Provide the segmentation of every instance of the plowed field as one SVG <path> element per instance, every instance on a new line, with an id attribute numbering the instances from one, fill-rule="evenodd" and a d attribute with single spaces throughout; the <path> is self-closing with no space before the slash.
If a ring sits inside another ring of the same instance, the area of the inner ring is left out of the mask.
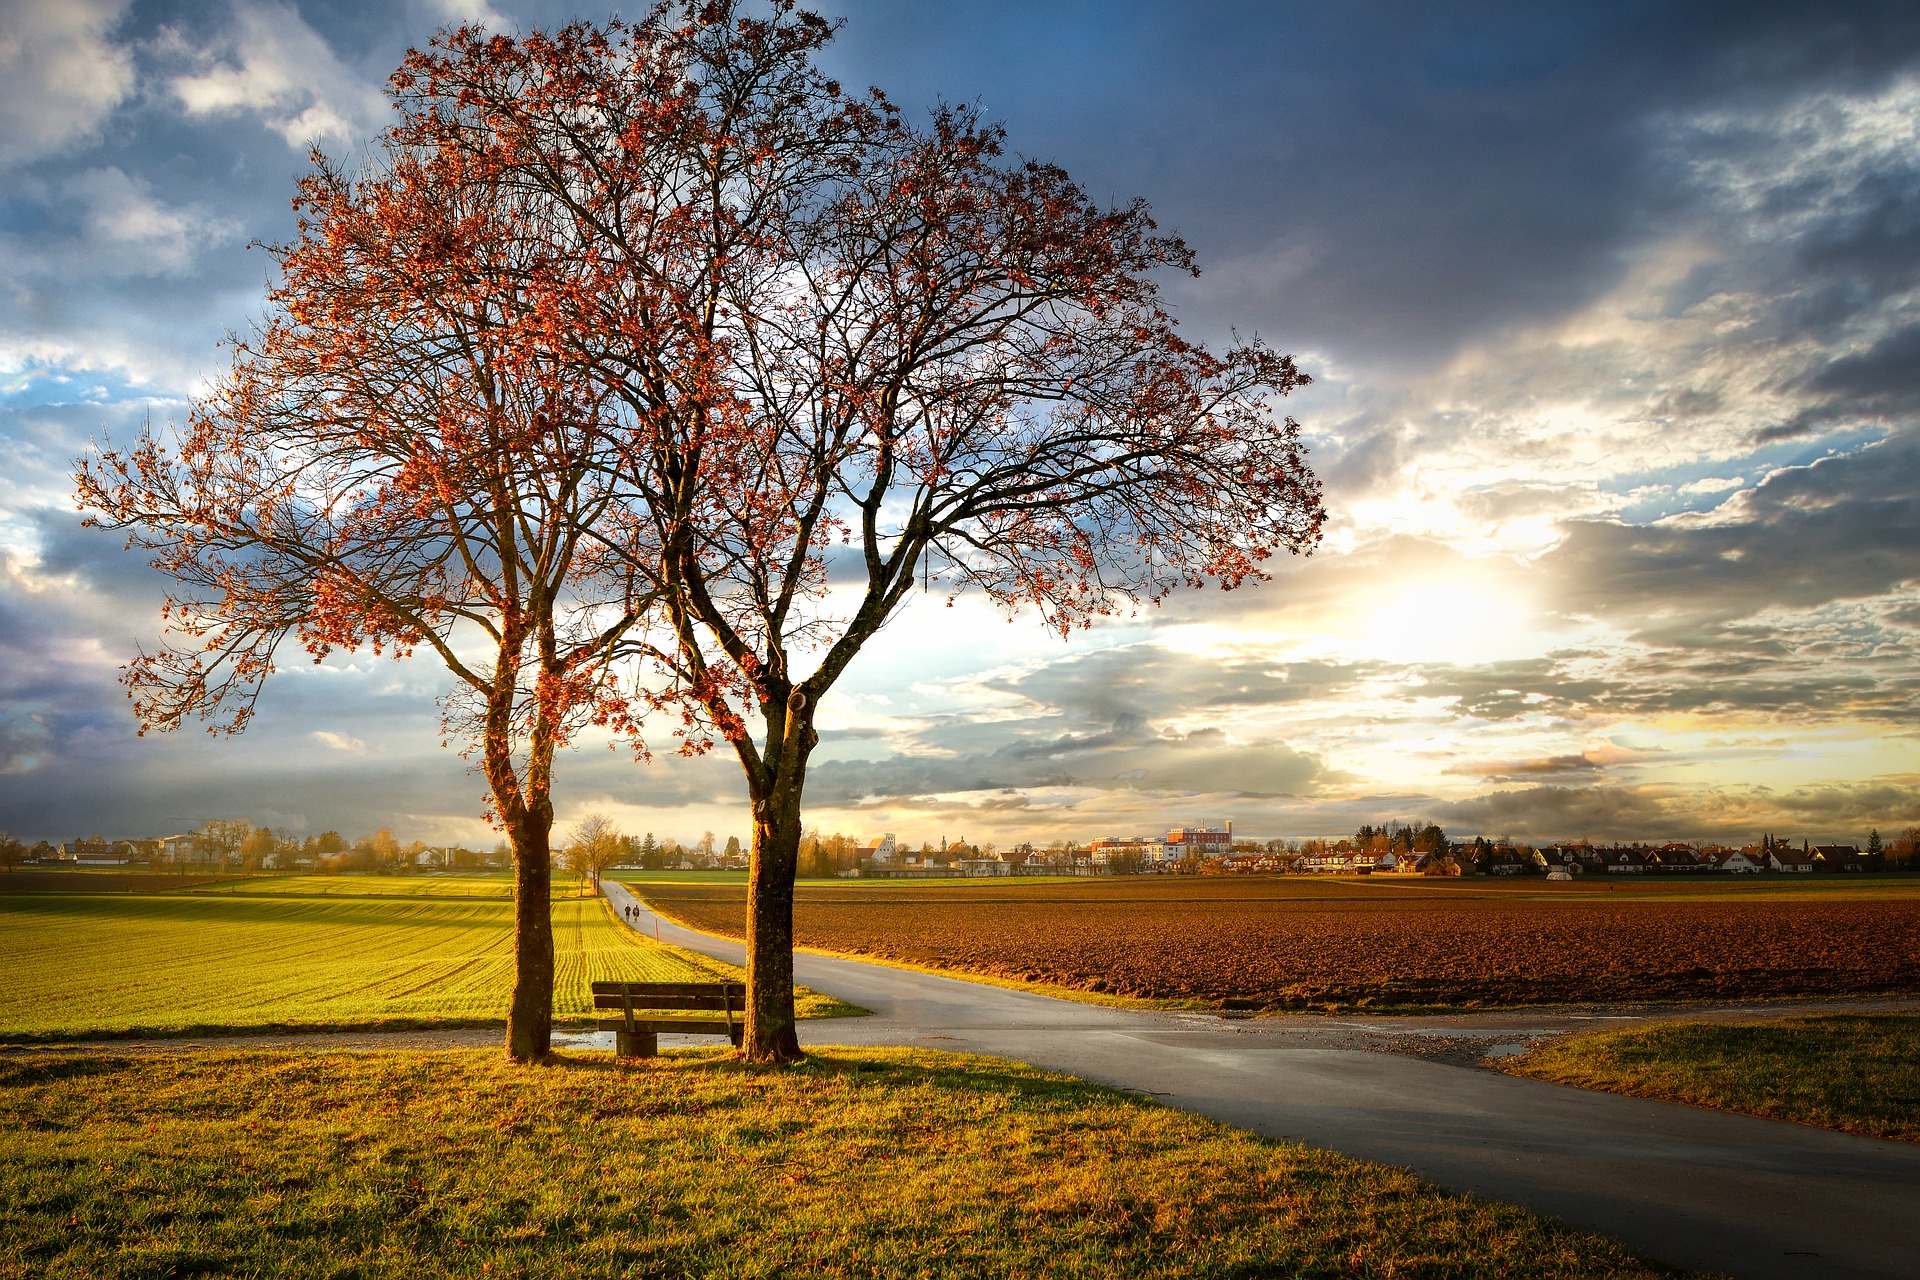
<path id="1" fill-rule="evenodd" d="M 1765 885 L 1581 885 L 1568 889 L 1458 883 L 1440 887 L 1273 878 L 1233 881 L 1199 878 L 1034 885 L 889 885 L 801 888 L 796 909 L 797 940 L 804 946 L 1110 994 L 1252 1009 L 1388 1006 L 1476 1006 L 1920 992 L 1920 886 L 1908 879 L 1787 889 Z M 745 891 L 736 885 L 635 885 L 669 914 L 716 933 L 741 934 Z"/>

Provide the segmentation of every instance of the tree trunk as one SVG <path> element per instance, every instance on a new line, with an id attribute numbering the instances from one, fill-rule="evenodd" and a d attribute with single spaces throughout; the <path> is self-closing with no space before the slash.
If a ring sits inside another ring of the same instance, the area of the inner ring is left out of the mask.
<path id="1" fill-rule="evenodd" d="M 555 964 L 551 912 L 550 828 L 534 817 L 511 828 L 516 874 L 514 941 L 515 953 L 515 982 L 508 1016 L 507 1050 L 515 1061 L 530 1062 L 545 1059 L 550 1052 Z"/>
<path id="2" fill-rule="evenodd" d="M 793 995 L 793 905 L 801 826 L 799 781 L 784 779 L 769 795 L 754 802 L 753 846 L 750 859 L 747 911 L 747 1002 L 743 1056 L 749 1061 L 769 1063 L 795 1062 L 804 1057 L 798 1045 Z"/>

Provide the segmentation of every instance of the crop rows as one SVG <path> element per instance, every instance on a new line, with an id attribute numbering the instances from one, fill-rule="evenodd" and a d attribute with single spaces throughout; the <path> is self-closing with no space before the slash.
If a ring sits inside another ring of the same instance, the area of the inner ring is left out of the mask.
<path id="1" fill-rule="evenodd" d="M 0 898 L 0 1033 L 11 1037 L 187 1028 L 488 1022 L 503 1019 L 512 981 L 512 901 L 505 891 L 482 895 L 470 887 L 456 896 L 340 892 L 354 880 L 285 879 L 255 882 L 238 894 L 221 885 L 200 893 L 104 895 L 20 894 Z M 598 898 L 562 898 L 554 904 L 557 1017 L 588 1014 L 591 979 L 698 980 L 715 976 L 618 924 Z"/>
<path id="2" fill-rule="evenodd" d="M 1317 889 L 1300 883 L 1185 880 L 1142 888 L 1045 886 L 976 890 L 919 885 L 848 890 L 801 888 L 795 913 L 799 945 L 1125 996 L 1192 1001 L 1228 1008 L 1488 1005 L 1773 997 L 1920 991 L 1920 898 L 1910 893 L 1578 893 L 1561 898 L 1496 892 Z M 645 892 L 673 915 L 711 931 L 738 934 L 743 906 L 738 888 L 648 885 Z"/>

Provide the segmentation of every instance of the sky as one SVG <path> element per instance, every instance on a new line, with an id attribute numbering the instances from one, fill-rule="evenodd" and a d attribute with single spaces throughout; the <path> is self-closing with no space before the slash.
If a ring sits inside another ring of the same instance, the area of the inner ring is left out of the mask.
<path id="1" fill-rule="evenodd" d="M 1253 333 L 1294 356 L 1316 381 L 1292 399 L 1332 516 L 1322 548 L 1254 587 L 1194 592 L 1063 641 L 1030 616 L 1009 620 L 977 601 L 918 601 L 892 622 L 824 704 L 806 819 L 823 830 L 912 841 L 1088 839 L 1228 820 L 1246 836 L 1320 837 L 1395 818 L 1515 839 L 1852 839 L 1920 823 L 1920 12 L 1912 4 L 1346 4 L 848 0 L 821 10 L 846 24 L 823 60 L 846 83 L 879 85 L 907 109 L 974 101 L 1006 125 L 1013 151 L 1062 165 L 1099 200 L 1144 199 L 1199 254 L 1202 276 L 1163 282 L 1186 333 L 1216 345 Z M 166 835 L 236 814 L 301 836 L 329 829 L 490 846 L 480 778 L 439 739 L 440 669 L 361 654 L 277 673 L 244 736 L 138 735 L 117 669 L 158 637 L 165 584 L 113 535 L 81 528 L 69 473 L 84 449 L 174 420 L 226 365 L 221 339 L 259 316 L 269 262 L 252 244 L 290 237 L 289 199 L 311 143 L 352 158 L 387 120 L 382 85 L 405 51 L 451 20 L 519 30 L 609 11 L 545 3 L 0 0 L 0 827 L 32 840 Z M 730 757 L 652 760 L 587 742 L 560 760 L 555 796 L 563 825 L 592 810 L 655 836 L 747 835 L 744 789 Z"/>

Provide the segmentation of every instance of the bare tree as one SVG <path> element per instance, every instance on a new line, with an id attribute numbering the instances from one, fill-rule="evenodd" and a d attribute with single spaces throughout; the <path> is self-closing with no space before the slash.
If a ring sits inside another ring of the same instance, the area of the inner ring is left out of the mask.
<path id="1" fill-rule="evenodd" d="M 604 871 L 617 860 L 623 851 L 625 837 L 611 819 L 600 813 L 590 813 L 581 818 L 572 828 L 562 855 L 564 864 L 575 876 L 597 888 Z"/>

